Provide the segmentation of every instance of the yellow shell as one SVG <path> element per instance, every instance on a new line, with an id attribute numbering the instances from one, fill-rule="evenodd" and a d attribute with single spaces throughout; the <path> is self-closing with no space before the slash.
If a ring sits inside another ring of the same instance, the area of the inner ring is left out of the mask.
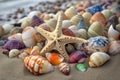
<path id="1" fill-rule="evenodd" d="M 105 16 L 106 20 L 110 20 L 109 19 L 113 14 L 111 11 L 106 9 L 107 10 L 103 10 L 101 13 Z"/>
<path id="2" fill-rule="evenodd" d="M 47 22 L 46 22 L 50 27 L 53 31 L 54 30 L 56 26 L 57 22 L 57 20 L 55 19 L 51 19 Z"/>
<path id="3" fill-rule="evenodd" d="M 84 29 L 79 29 L 78 32 L 80 38 L 82 38 L 87 39 L 87 31 Z"/>
<path id="4" fill-rule="evenodd" d="M 30 53 L 30 55 L 39 55 L 40 54 L 40 50 L 38 46 L 34 46 Z"/>
<path id="5" fill-rule="evenodd" d="M 75 25 L 77 25 L 81 19 L 83 19 L 82 15 L 78 14 L 74 16 L 71 18 L 72 23 Z"/>
<path id="6" fill-rule="evenodd" d="M 4 30 L 1 24 L 0 27 L 0 36 L 1 38 L 4 34 Z"/>
<path id="7" fill-rule="evenodd" d="M 73 16 L 77 15 L 77 11 L 76 11 L 75 7 L 71 6 L 73 7 L 68 8 L 65 12 L 65 14 L 70 20 Z"/>
<path id="8" fill-rule="evenodd" d="M 92 23 L 88 30 L 88 35 L 89 37 L 102 36 L 103 34 L 103 27 L 102 26 L 99 22 L 95 21 L 97 22 Z"/>

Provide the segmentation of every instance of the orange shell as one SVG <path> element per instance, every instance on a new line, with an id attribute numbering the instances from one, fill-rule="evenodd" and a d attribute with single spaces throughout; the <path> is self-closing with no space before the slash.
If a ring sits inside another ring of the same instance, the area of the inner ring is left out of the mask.
<path id="1" fill-rule="evenodd" d="M 90 25 L 91 24 L 96 21 L 100 22 L 102 25 L 103 26 L 105 27 L 106 23 L 106 19 L 104 15 L 102 14 L 103 13 L 97 12 L 91 17 L 90 21 Z"/>
<path id="2" fill-rule="evenodd" d="M 32 49 L 30 48 L 26 48 L 25 51 L 26 52 L 29 54 L 30 54 Z"/>

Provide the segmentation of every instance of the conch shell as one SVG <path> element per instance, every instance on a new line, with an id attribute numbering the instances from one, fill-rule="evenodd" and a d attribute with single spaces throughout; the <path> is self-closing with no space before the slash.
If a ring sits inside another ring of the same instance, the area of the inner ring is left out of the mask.
<path id="1" fill-rule="evenodd" d="M 98 67 L 102 65 L 110 59 L 110 56 L 107 54 L 103 52 L 97 52 L 93 53 L 90 57 L 89 64 L 90 67 Z"/>

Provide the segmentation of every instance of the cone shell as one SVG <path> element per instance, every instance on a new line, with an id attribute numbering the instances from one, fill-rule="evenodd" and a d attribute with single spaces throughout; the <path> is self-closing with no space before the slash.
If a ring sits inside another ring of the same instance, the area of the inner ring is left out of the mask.
<path id="1" fill-rule="evenodd" d="M 2 26 L 0 24 L 0 36 L 1 38 L 4 34 L 4 30 Z"/>
<path id="2" fill-rule="evenodd" d="M 20 51 L 17 49 L 12 49 L 11 51 L 10 49 L 9 56 L 10 58 L 15 57 L 20 54 Z"/>
<path id="3" fill-rule="evenodd" d="M 3 25 L 4 33 L 6 34 L 10 32 L 10 31 L 14 26 L 8 23 L 7 23 Z"/>
<path id="4" fill-rule="evenodd" d="M 103 28 L 101 24 L 99 23 L 101 22 L 95 21 L 97 22 L 93 22 L 90 27 L 89 26 L 88 33 L 89 37 L 102 36 L 103 34 Z"/>
<path id="5" fill-rule="evenodd" d="M 65 15 L 70 19 L 74 16 L 77 15 L 77 11 L 76 11 L 75 7 L 71 7 L 69 8 L 65 11 Z"/>
<path id="6" fill-rule="evenodd" d="M 100 22 L 103 27 L 105 27 L 106 23 L 106 19 L 104 15 L 102 13 L 98 12 L 96 13 L 92 16 L 90 20 L 90 24 L 91 24 L 96 21 Z"/>
<path id="7" fill-rule="evenodd" d="M 40 53 L 39 47 L 38 46 L 34 46 L 30 53 L 30 55 L 39 55 Z"/>
<path id="8" fill-rule="evenodd" d="M 84 29 L 79 29 L 78 32 L 80 38 L 82 38 L 87 39 L 87 31 Z"/>
<path id="9" fill-rule="evenodd" d="M 78 14 L 74 16 L 71 18 L 72 23 L 75 25 L 77 25 L 81 19 L 83 19 L 82 15 Z"/>
<path id="10" fill-rule="evenodd" d="M 62 25 L 63 28 L 67 28 L 73 25 L 72 21 L 68 20 L 63 20 Z"/>
<path id="11" fill-rule="evenodd" d="M 37 55 L 32 55 L 25 57 L 24 60 L 25 67 L 31 72 L 35 74 L 42 74 L 50 72 L 54 70 L 54 68 L 44 57 Z"/>
<path id="12" fill-rule="evenodd" d="M 110 59 L 110 56 L 107 54 L 103 52 L 97 52 L 93 53 L 90 57 L 89 64 L 90 67 L 98 67 L 102 65 Z"/>
<path id="13" fill-rule="evenodd" d="M 112 27 L 114 26 L 112 25 L 111 25 L 108 31 L 108 36 L 110 40 L 119 40 L 120 38 L 120 33 Z"/>
<path id="14" fill-rule="evenodd" d="M 46 57 L 50 63 L 54 65 L 59 65 L 62 61 L 63 63 L 64 57 L 57 53 L 46 53 L 46 55 L 45 53 Z"/>
<path id="15" fill-rule="evenodd" d="M 59 64 L 58 68 L 63 74 L 68 75 L 70 74 L 70 65 L 67 63 L 63 62 Z"/>
<path id="16" fill-rule="evenodd" d="M 34 16 L 40 16 L 41 15 L 40 11 L 31 11 L 28 15 L 27 17 L 32 18 Z"/>
<path id="17" fill-rule="evenodd" d="M 20 27 L 15 27 L 10 30 L 10 35 L 12 35 L 18 33 L 22 33 L 23 29 Z"/>
<path id="18" fill-rule="evenodd" d="M 24 43 L 26 47 L 31 47 L 35 45 L 36 43 L 35 36 L 36 32 L 34 28 L 30 27 L 26 27 L 23 31 L 22 34 L 22 38 Z"/>

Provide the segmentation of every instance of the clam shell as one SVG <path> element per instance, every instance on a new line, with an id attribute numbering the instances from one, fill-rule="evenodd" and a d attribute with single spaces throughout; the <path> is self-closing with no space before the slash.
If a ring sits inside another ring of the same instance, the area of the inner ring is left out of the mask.
<path id="1" fill-rule="evenodd" d="M 10 31 L 14 26 L 8 23 L 7 23 L 3 25 L 3 27 L 5 34 L 9 33 Z"/>
<path id="2" fill-rule="evenodd" d="M 63 28 L 67 28 L 73 25 L 72 21 L 68 20 L 63 20 L 62 25 Z"/>
<path id="3" fill-rule="evenodd" d="M 87 31 L 84 29 L 79 29 L 78 32 L 80 38 L 82 38 L 87 39 Z"/>
<path id="4" fill-rule="evenodd" d="M 103 27 L 105 27 L 106 23 L 106 19 L 104 15 L 102 13 L 98 12 L 96 13 L 92 16 L 90 20 L 90 24 L 91 24 L 96 21 L 100 22 Z"/>
<path id="5" fill-rule="evenodd" d="M 10 35 L 12 35 L 18 33 L 22 33 L 23 29 L 20 27 L 15 27 L 10 30 Z"/>
<path id="6" fill-rule="evenodd" d="M 89 64 L 90 67 L 98 67 L 102 65 L 110 59 L 110 56 L 107 54 L 103 52 L 97 52 L 93 53 L 90 57 Z"/>
<path id="7" fill-rule="evenodd" d="M 40 53 L 39 47 L 38 46 L 34 46 L 31 51 L 30 54 L 31 55 L 39 55 Z"/>
<path id="8" fill-rule="evenodd" d="M 1 38 L 4 34 L 4 27 L 3 29 L 2 25 L 0 25 L 0 36 Z"/>
<path id="9" fill-rule="evenodd" d="M 34 74 L 44 74 L 50 72 L 54 70 L 54 68 L 44 57 L 37 55 L 32 55 L 25 57 L 24 60 L 25 67 L 31 72 Z"/>
<path id="10" fill-rule="evenodd" d="M 32 18 L 34 16 L 40 16 L 41 14 L 41 12 L 39 11 L 31 11 L 28 15 L 27 17 Z"/>
<path id="11" fill-rule="evenodd" d="M 76 25 L 80 22 L 79 21 L 83 19 L 82 15 L 78 14 L 76 15 L 71 18 L 71 22 L 74 24 L 72 25 Z"/>
<path id="12" fill-rule="evenodd" d="M 70 74 L 70 65 L 68 63 L 62 62 L 64 63 L 60 63 L 58 67 L 58 68 L 63 74 L 68 75 Z"/>
<path id="13" fill-rule="evenodd" d="M 65 14 L 70 20 L 73 16 L 77 15 L 77 11 L 76 11 L 75 7 L 71 6 L 73 7 L 68 8 L 65 12 Z"/>
<path id="14" fill-rule="evenodd" d="M 20 51 L 17 49 L 12 49 L 11 51 L 10 49 L 9 56 L 10 58 L 15 57 L 20 54 Z"/>
<path id="15" fill-rule="evenodd" d="M 112 25 L 111 25 L 108 31 L 108 36 L 110 40 L 118 40 L 120 37 L 120 33 L 112 27 L 114 26 Z"/>
<path id="16" fill-rule="evenodd" d="M 34 28 L 30 27 L 26 27 L 23 31 L 22 34 L 22 38 L 24 43 L 26 47 L 31 47 L 35 45 L 36 43 L 35 36 L 36 32 Z"/>

